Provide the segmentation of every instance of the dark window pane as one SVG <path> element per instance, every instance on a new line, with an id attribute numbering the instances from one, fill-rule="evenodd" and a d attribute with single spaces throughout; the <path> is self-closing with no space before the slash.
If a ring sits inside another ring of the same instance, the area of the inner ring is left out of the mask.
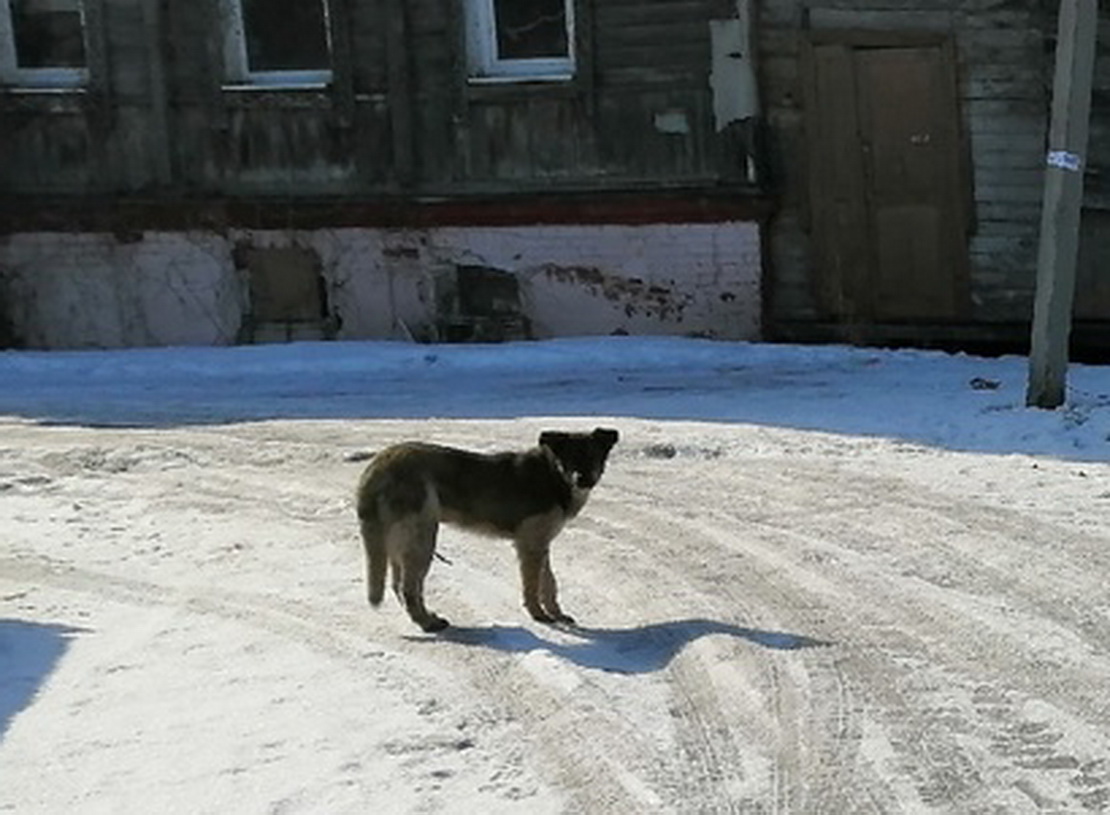
<path id="1" fill-rule="evenodd" d="M 496 19 L 498 55 L 503 59 L 554 58 L 569 56 L 565 0 L 494 0 Z"/>
<path id="2" fill-rule="evenodd" d="M 253 71 L 284 70 L 322 70 L 330 67 L 329 61 L 323 0 L 242 0 L 242 6 L 249 67 Z"/>
<path id="3" fill-rule="evenodd" d="M 78 0 L 11 0 L 12 24 L 18 65 L 23 68 L 80 68 L 86 66 L 85 50 L 82 19 Z"/>

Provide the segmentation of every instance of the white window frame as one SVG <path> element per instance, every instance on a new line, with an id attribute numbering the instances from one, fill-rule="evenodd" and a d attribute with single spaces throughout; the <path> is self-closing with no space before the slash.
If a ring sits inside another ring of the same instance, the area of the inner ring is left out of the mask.
<path id="1" fill-rule="evenodd" d="M 89 80 L 89 71 L 87 66 L 89 47 L 85 3 L 81 0 L 76 0 L 77 10 L 81 17 L 82 34 L 85 40 L 86 67 L 64 67 L 24 68 L 19 65 L 12 18 L 10 0 L 0 0 L 0 84 L 10 86 L 38 89 L 77 89 L 87 85 Z"/>
<path id="2" fill-rule="evenodd" d="M 574 77 L 576 68 L 575 53 L 575 0 L 564 0 L 567 25 L 568 56 L 555 58 L 502 59 L 498 53 L 494 0 L 464 0 L 466 15 L 467 50 L 469 78 L 473 82 L 554 81 L 564 81 Z"/>
<path id="3" fill-rule="evenodd" d="M 225 85 L 274 89 L 324 88 L 332 82 L 334 73 L 332 69 L 273 70 L 259 71 L 250 70 L 244 19 L 241 0 L 221 0 L 223 24 L 223 48 L 225 72 Z M 326 42 L 329 58 L 332 53 L 330 10 L 328 0 L 316 0 L 322 5 Z"/>

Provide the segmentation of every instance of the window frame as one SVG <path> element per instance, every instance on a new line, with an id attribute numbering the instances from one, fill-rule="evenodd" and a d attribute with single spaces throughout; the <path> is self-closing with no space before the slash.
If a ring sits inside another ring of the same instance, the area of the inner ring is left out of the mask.
<path id="1" fill-rule="evenodd" d="M 83 90 L 90 82 L 89 60 L 90 56 L 89 22 L 86 0 L 74 0 L 80 18 L 82 35 L 85 52 L 85 67 L 44 67 L 28 68 L 19 66 L 14 26 L 12 15 L 11 0 L 0 0 L 0 85 L 37 90 Z"/>
<path id="2" fill-rule="evenodd" d="M 578 72 L 577 41 L 576 0 L 564 0 L 568 55 L 563 57 L 527 58 L 508 59 L 498 56 L 496 20 L 494 0 L 464 0 L 468 80 L 473 83 L 528 82 L 544 81 L 561 82 L 573 80 Z"/>
<path id="3" fill-rule="evenodd" d="M 321 89 L 330 85 L 334 80 L 334 48 L 332 26 L 332 11 L 328 0 L 316 0 L 321 4 L 327 52 L 332 67 L 321 69 L 287 69 L 256 71 L 250 70 L 245 21 L 241 0 L 220 0 L 223 41 L 224 87 L 254 88 L 274 90 Z"/>

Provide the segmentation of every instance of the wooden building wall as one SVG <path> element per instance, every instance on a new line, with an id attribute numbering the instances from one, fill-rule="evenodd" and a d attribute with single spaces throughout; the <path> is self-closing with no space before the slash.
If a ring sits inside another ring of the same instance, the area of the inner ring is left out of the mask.
<path id="1" fill-rule="evenodd" d="M 1085 174 L 1085 190 L 1077 287 L 1076 318 L 1082 320 L 1110 320 L 1110 13 L 1101 9 L 1099 22 L 1089 139 L 1087 170 Z"/>
<path id="2" fill-rule="evenodd" d="M 290 209 L 265 217 L 268 228 L 309 201 L 379 202 L 345 217 L 387 218 L 395 203 L 415 204 L 433 197 L 461 201 L 576 193 L 571 210 L 586 213 L 590 197 L 609 191 L 627 194 L 690 193 L 729 201 L 730 213 L 764 217 L 767 196 L 778 206 L 766 234 L 768 323 L 777 337 L 867 339 L 877 318 L 829 313 L 814 258 L 811 146 L 807 141 L 806 54 L 816 31 L 929 33 L 951 44 L 960 129 L 966 149 L 969 196 L 965 303 L 941 324 L 956 334 L 966 325 L 1019 331 L 1031 314 L 1057 6 L 1053 0 L 764 0 L 754 6 L 761 119 L 719 127 L 714 114 L 711 24 L 738 17 L 744 0 L 577 0 L 579 69 L 573 82 L 481 85 L 466 82 L 460 0 L 334 0 L 333 23 L 334 84 L 324 92 L 225 88 L 216 0 L 87 0 L 91 85 L 82 93 L 17 92 L 0 88 L 0 194 L 23 225 L 40 221 L 65 229 L 56 200 L 156 202 L 156 207 L 127 206 L 119 232 L 157 216 L 159 229 L 218 226 L 221 216 L 197 211 L 192 202 L 226 201 L 241 221 L 245 202 L 277 202 Z M 1110 319 L 1110 283 L 1104 269 L 1110 238 L 1110 12 L 1102 11 L 1076 313 L 1084 321 Z"/>
<path id="3" fill-rule="evenodd" d="M 843 0 L 770 0 L 762 5 L 759 26 L 759 58 L 763 97 L 772 135 L 770 148 L 781 208 L 770 229 L 773 289 L 769 294 L 769 319 L 780 337 L 792 338 L 833 337 L 864 340 L 980 337 L 1022 341 L 1030 318 L 1034 286 L 1048 115 L 1054 64 L 1056 5 L 1052 0 L 926 0 Z M 804 50 L 814 37 L 830 31 L 932 33 L 949 41 L 954 51 L 960 122 L 965 135 L 971 174 L 966 315 L 943 325 L 857 325 L 823 311 L 814 263 L 808 189 L 807 111 L 804 104 Z M 1106 182 L 1110 164 L 1110 12 L 1102 11 L 1086 182 L 1083 250 L 1076 312 L 1079 319 L 1110 319 L 1110 269 L 1106 269 L 1110 240 L 1110 199 Z M 969 321 L 978 327 L 970 334 L 965 330 Z"/>
<path id="4" fill-rule="evenodd" d="M 86 93 L 0 92 L 1 192 L 30 196 L 47 193 L 266 196 L 476 195 L 503 192 L 694 187 L 714 188 L 722 184 L 755 193 L 745 171 L 752 157 L 747 134 L 735 127 L 718 132 L 713 113 L 709 20 L 736 16 L 736 0 L 578 0 L 579 72 L 571 82 L 476 85 L 466 82 L 460 0 L 333 0 L 334 84 L 326 91 L 225 88 L 216 0 L 88 0 L 90 36 L 99 42 L 91 66 L 95 81 Z"/>

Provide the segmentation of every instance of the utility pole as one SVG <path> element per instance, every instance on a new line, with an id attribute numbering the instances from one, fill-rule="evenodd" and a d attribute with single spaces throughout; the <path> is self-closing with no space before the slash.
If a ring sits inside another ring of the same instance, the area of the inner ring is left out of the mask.
<path id="1" fill-rule="evenodd" d="M 1049 409 L 1057 408 L 1064 402 L 1069 339 L 1074 296 L 1084 169 L 1088 137 L 1091 91 L 1098 18 L 1098 0 L 1060 0 L 1050 132 L 1043 202 L 1027 397 L 1027 406 Z"/>

